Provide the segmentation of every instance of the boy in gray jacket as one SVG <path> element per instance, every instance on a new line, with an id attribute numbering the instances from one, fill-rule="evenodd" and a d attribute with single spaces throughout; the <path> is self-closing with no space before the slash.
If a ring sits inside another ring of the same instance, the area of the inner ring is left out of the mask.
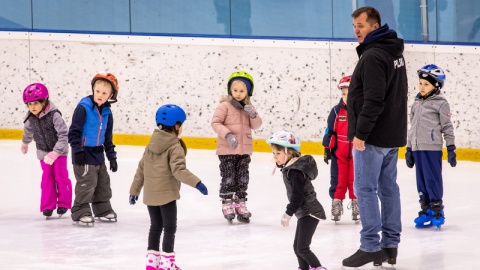
<path id="1" fill-rule="evenodd" d="M 406 159 L 407 167 L 412 168 L 416 163 L 416 170 L 417 188 L 420 199 L 421 210 L 418 217 L 414 221 L 419 228 L 426 227 L 434 225 L 438 228 L 444 224 L 443 188 L 442 173 L 442 150 L 443 144 L 442 133 L 446 143 L 448 154 L 448 161 L 452 167 L 456 167 L 456 162 L 454 129 L 450 118 L 451 116 L 450 107 L 447 101 L 440 91 L 443 86 L 446 77 L 443 70 L 434 64 L 424 66 L 417 71 L 419 78 L 419 91 L 412 106 L 410 118 L 411 127 L 408 133 Z"/>

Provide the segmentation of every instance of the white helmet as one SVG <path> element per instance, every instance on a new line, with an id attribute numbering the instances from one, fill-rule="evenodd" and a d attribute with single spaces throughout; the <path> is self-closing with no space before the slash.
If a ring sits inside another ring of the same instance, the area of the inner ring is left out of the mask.
<path id="1" fill-rule="evenodd" d="M 300 150 L 300 140 L 293 132 L 286 130 L 282 130 L 275 133 L 268 139 L 266 141 L 269 145 L 274 144 L 282 146 L 287 148 L 291 148 L 297 151 L 298 153 Z"/>

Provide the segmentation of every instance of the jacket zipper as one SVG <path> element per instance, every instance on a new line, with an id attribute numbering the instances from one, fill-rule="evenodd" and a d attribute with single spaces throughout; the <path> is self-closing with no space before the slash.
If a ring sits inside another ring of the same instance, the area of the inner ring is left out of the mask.
<path id="1" fill-rule="evenodd" d="M 97 139 L 96 146 L 98 146 L 100 141 L 100 137 L 103 126 L 103 118 L 100 112 L 99 111 L 98 107 L 95 106 L 96 109 L 99 116 L 100 121 L 100 125 L 97 135 Z"/>

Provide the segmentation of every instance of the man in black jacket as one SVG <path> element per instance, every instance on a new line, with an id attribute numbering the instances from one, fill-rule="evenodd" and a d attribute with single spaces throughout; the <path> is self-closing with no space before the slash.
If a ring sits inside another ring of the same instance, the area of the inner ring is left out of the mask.
<path id="1" fill-rule="evenodd" d="M 362 226 L 360 243 L 360 249 L 354 254 L 343 261 L 343 266 L 358 267 L 372 262 L 376 265 L 381 265 L 382 261 L 387 260 L 391 264 L 396 264 L 397 248 L 400 241 L 401 223 L 400 195 L 398 186 L 396 182 L 397 174 L 398 147 L 406 146 L 407 130 L 407 79 L 405 61 L 403 56 L 404 44 L 403 40 L 398 38 L 396 32 L 390 29 L 387 24 L 381 26 L 381 20 L 379 12 L 371 7 L 362 7 L 352 13 L 355 36 L 360 44 L 356 49 L 360 59 L 355 68 L 349 88 L 348 99 L 348 139 L 353 142 L 354 172 L 354 186 L 359 205 Z M 381 213 L 379 208 L 378 198 L 381 203 Z"/>

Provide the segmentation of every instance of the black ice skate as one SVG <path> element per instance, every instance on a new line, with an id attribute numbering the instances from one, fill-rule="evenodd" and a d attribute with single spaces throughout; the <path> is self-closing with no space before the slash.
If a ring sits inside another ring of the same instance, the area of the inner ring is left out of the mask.
<path id="1" fill-rule="evenodd" d="M 68 210 L 67 208 L 59 207 L 57 210 L 58 218 L 60 219 Z"/>
<path id="2" fill-rule="evenodd" d="M 46 218 L 47 220 L 51 218 L 53 211 L 54 210 L 45 210 L 44 209 L 43 214 Z"/>
<path id="3" fill-rule="evenodd" d="M 391 269 L 395 269 L 394 266 L 396 263 L 396 258 L 398 253 L 398 249 L 396 248 L 382 248 L 387 257 L 387 259 L 383 261 L 386 262 L 391 265 Z M 375 261 L 374 264 L 375 266 Z"/>
<path id="4" fill-rule="evenodd" d="M 353 268 L 362 266 L 372 262 L 376 268 L 381 269 L 381 266 L 383 261 L 388 259 L 386 254 L 384 250 L 382 250 L 375 252 L 366 252 L 359 249 L 358 251 L 351 256 L 345 259 L 344 259 L 342 263 L 343 267 L 351 267 Z"/>
<path id="5" fill-rule="evenodd" d="M 106 222 L 117 222 L 117 214 L 112 210 L 110 210 L 103 214 L 94 216 L 98 219 L 98 220 Z"/>

